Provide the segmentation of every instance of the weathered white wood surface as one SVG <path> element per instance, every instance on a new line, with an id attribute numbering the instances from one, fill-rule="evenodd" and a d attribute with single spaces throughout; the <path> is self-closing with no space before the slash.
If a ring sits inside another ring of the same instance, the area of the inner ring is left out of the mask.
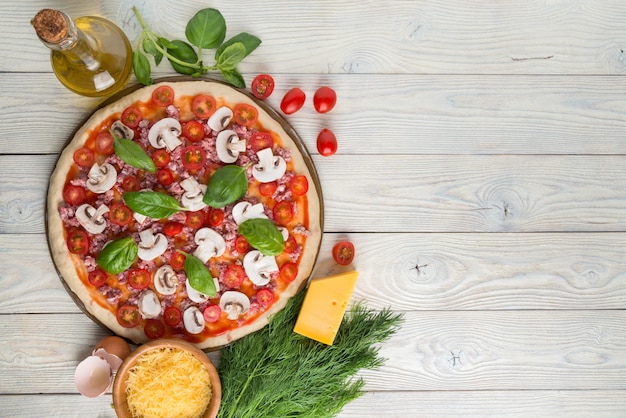
<path id="1" fill-rule="evenodd" d="M 248 83 L 260 71 L 274 74 L 278 86 L 269 103 L 277 107 L 284 92 L 298 84 L 310 96 L 305 108 L 288 118 L 311 151 L 323 185 L 325 201 L 325 235 L 315 275 L 334 271 L 329 252 L 334 242 L 347 237 L 356 243 L 359 280 L 353 297 L 377 309 L 389 307 L 406 315 L 405 325 L 380 352 L 388 360 L 380 370 L 363 372 L 367 393 L 344 409 L 341 417 L 626 417 L 626 159 L 626 24 L 626 3 L 618 0 L 546 0 L 482 2 L 423 0 L 290 2 L 279 0 L 237 2 L 113 0 L 57 1 L 0 2 L 0 93 L 0 286 L 0 417 L 80 416 L 114 417 L 110 396 L 90 400 L 77 394 L 72 382 L 74 367 L 106 333 L 80 312 L 57 278 L 46 244 L 44 206 L 48 177 L 59 153 L 72 131 L 102 100 L 78 97 L 61 87 L 51 73 L 47 53 L 27 22 L 42 7 L 59 7 L 74 16 L 97 13 L 115 21 L 134 39 L 138 26 L 129 9 L 136 4 L 154 29 L 171 38 L 182 37 L 185 21 L 200 7 L 216 7 L 225 15 L 231 35 L 246 30 L 261 37 L 263 45 L 240 66 Z M 340 99 L 330 114 L 315 114 L 310 98 L 321 84 L 334 86 Z M 339 153 L 327 159 L 316 154 L 315 135 L 328 125 L 339 139 Z M 157 76 L 172 75 L 166 63 L 155 72 Z"/>

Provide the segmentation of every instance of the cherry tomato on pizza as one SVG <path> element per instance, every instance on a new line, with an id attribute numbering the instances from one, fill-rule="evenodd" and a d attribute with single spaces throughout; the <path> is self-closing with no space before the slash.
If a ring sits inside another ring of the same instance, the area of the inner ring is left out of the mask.
<path id="1" fill-rule="evenodd" d="M 170 153 L 164 149 L 157 149 L 152 155 L 152 159 L 154 163 L 156 168 L 162 168 L 166 167 L 169 163 L 171 159 Z"/>
<path id="2" fill-rule="evenodd" d="M 207 223 L 212 227 L 216 227 L 222 224 L 224 220 L 225 216 L 224 211 L 220 209 L 216 208 L 211 208 L 208 215 Z"/>
<path id="3" fill-rule="evenodd" d="M 166 168 L 162 168 L 157 171 L 157 179 L 160 184 L 164 186 L 167 186 L 173 183 L 174 179 L 174 175 L 173 175 L 172 171 Z"/>
<path id="4" fill-rule="evenodd" d="M 306 176 L 302 175 L 295 175 L 290 181 L 289 187 L 294 196 L 303 196 L 308 192 L 309 186 Z"/>
<path id="5" fill-rule="evenodd" d="M 305 102 L 306 96 L 304 92 L 299 88 L 295 87 L 288 91 L 283 98 L 280 105 L 281 110 L 286 114 L 292 114 L 301 109 Z"/>
<path id="6" fill-rule="evenodd" d="M 294 281 L 298 273 L 298 268 L 296 264 L 291 262 L 284 263 L 279 269 L 279 275 L 282 280 L 286 282 Z"/>
<path id="7" fill-rule="evenodd" d="M 247 276 L 243 267 L 239 265 L 235 264 L 231 264 L 224 272 L 222 276 L 222 283 L 227 287 L 231 289 L 235 289 L 239 287 L 243 282 Z"/>
<path id="8" fill-rule="evenodd" d="M 210 305 L 205 308 L 203 312 L 203 316 L 206 322 L 208 323 L 212 323 L 216 322 L 220 319 L 222 312 L 221 307 L 218 305 Z"/>
<path id="9" fill-rule="evenodd" d="M 320 113 L 326 113 L 333 109 L 336 103 L 337 97 L 336 92 L 331 88 L 326 86 L 322 86 L 315 92 L 313 100 L 315 110 Z"/>
<path id="10" fill-rule="evenodd" d="M 276 191 L 278 189 L 278 185 L 276 181 L 271 181 L 273 182 L 262 183 L 258 186 L 259 192 L 262 196 L 269 197 L 273 196 L 273 195 Z"/>
<path id="11" fill-rule="evenodd" d="M 94 152 L 90 149 L 86 147 L 82 147 L 78 149 L 73 153 L 73 159 L 76 164 L 81 167 L 91 167 L 95 161 L 95 157 Z"/>
<path id="12" fill-rule="evenodd" d="M 262 131 L 258 131 L 253 133 L 249 141 L 251 149 L 255 153 L 263 149 L 268 148 L 273 148 L 273 138 L 269 132 Z"/>
<path id="13" fill-rule="evenodd" d="M 173 327 L 177 327 L 182 321 L 182 312 L 178 307 L 174 306 L 169 306 L 164 309 L 163 315 L 163 319 L 166 325 Z"/>
<path id="14" fill-rule="evenodd" d="M 248 242 L 246 238 L 239 234 L 235 240 L 235 248 L 238 253 L 243 254 L 247 253 L 250 248 L 249 242 Z"/>
<path id="15" fill-rule="evenodd" d="M 133 289 L 140 290 L 147 288 L 151 283 L 152 280 L 150 272 L 148 270 L 140 268 L 136 268 L 129 271 L 128 276 L 128 283 Z"/>
<path id="16" fill-rule="evenodd" d="M 180 234 L 183 230 L 184 226 L 182 223 L 176 222 L 170 221 L 172 222 L 167 222 L 163 227 L 163 231 L 166 236 L 171 237 L 175 237 L 175 236 Z"/>
<path id="17" fill-rule="evenodd" d="M 256 293 L 256 298 L 257 302 L 263 306 L 267 306 L 271 304 L 273 302 L 274 298 L 274 294 L 268 289 L 261 289 Z"/>
<path id="18" fill-rule="evenodd" d="M 278 224 L 285 225 L 290 222 L 293 218 L 294 214 L 293 207 L 291 203 L 287 201 L 283 201 L 278 203 L 274 206 L 273 211 L 274 219 Z"/>
<path id="19" fill-rule="evenodd" d="M 336 138 L 334 134 L 330 129 L 325 128 L 320 131 L 317 137 L 317 148 L 320 155 L 325 156 L 330 156 L 334 154 L 337 150 L 337 142 Z"/>
<path id="20" fill-rule="evenodd" d="M 122 181 L 122 187 L 124 191 L 138 191 L 142 188 L 141 187 L 139 180 L 134 176 L 125 176 Z"/>
<path id="21" fill-rule="evenodd" d="M 90 245 L 89 238 L 86 232 L 80 229 L 74 229 L 69 232 L 66 241 L 68 250 L 72 253 L 81 255 L 85 254 L 89 251 Z"/>
<path id="22" fill-rule="evenodd" d="M 187 212 L 186 216 L 185 225 L 193 229 L 197 229 L 203 226 L 205 222 L 205 218 L 203 212 L 199 211 L 194 211 L 196 212 Z"/>
<path id="23" fill-rule="evenodd" d="M 137 306 L 131 305 L 122 305 L 118 307 L 116 315 L 117 320 L 120 325 L 126 328 L 133 328 L 137 326 L 141 321 L 141 315 L 139 311 Z"/>
<path id="24" fill-rule="evenodd" d="M 349 265 L 353 261 L 355 253 L 355 248 L 352 242 L 346 241 L 342 241 L 335 244 L 332 250 L 332 255 L 335 261 L 336 262 L 341 265 Z"/>
<path id="25" fill-rule="evenodd" d="M 110 206 L 108 214 L 110 222 L 117 225 L 122 226 L 128 225 L 133 219 L 133 213 L 131 209 L 125 205 L 120 203 L 115 203 Z"/>
<path id="26" fill-rule="evenodd" d="M 137 128 L 139 124 L 143 118 L 141 111 L 137 107 L 133 106 L 129 106 L 123 111 L 120 119 L 123 124 L 133 129 Z"/>
<path id="27" fill-rule="evenodd" d="M 270 75 L 266 74 L 258 74 L 253 80 L 251 86 L 251 91 L 253 95 L 259 99 L 263 100 L 268 98 L 272 93 L 274 89 L 274 79 Z"/>
<path id="28" fill-rule="evenodd" d="M 62 193 L 63 199 L 67 204 L 72 205 L 79 205 L 85 202 L 86 198 L 86 192 L 83 187 L 70 184 L 67 184 L 64 188 Z"/>
<path id="29" fill-rule="evenodd" d="M 289 234 L 288 238 L 285 240 L 284 245 L 284 252 L 288 253 L 289 254 L 293 253 L 297 250 L 298 246 L 297 242 L 292 234 Z"/>
<path id="30" fill-rule="evenodd" d="M 170 105 L 174 102 L 175 95 L 172 87 L 165 85 L 163 85 L 156 88 L 152 93 L 152 100 L 157 106 L 166 107 Z"/>
<path id="31" fill-rule="evenodd" d="M 184 148 L 182 152 L 182 163 L 185 168 L 190 171 L 196 171 L 202 168 L 205 164 L 207 159 L 205 150 L 200 146 L 191 145 Z"/>
<path id="32" fill-rule="evenodd" d="M 210 117 L 216 110 L 217 106 L 215 98 L 209 95 L 201 94 L 194 97 L 191 105 L 191 109 L 195 116 L 201 119 L 206 119 Z"/>
<path id="33" fill-rule="evenodd" d="M 173 252 L 170 258 L 170 264 L 174 269 L 179 270 L 184 268 L 184 264 L 186 259 L 186 255 L 180 252 L 176 251 L 174 252 Z"/>
<path id="34" fill-rule="evenodd" d="M 105 155 L 111 155 L 114 151 L 114 141 L 112 136 L 109 132 L 105 131 L 100 133 L 96 136 L 95 143 L 95 148 L 98 153 Z"/>
<path id="35" fill-rule="evenodd" d="M 233 118 L 236 123 L 242 126 L 248 127 L 253 125 L 258 119 L 258 113 L 257 108 L 253 106 L 245 103 L 240 103 L 234 106 L 233 113 Z"/>
<path id="36" fill-rule="evenodd" d="M 144 332 L 146 336 L 150 339 L 156 339 L 161 338 L 164 334 L 164 327 L 163 323 L 159 320 L 154 318 L 146 320 L 144 327 Z"/>
<path id="37" fill-rule="evenodd" d="M 205 135 L 204 126 L 199 122 L 195 120 L 191 120 L 183 124 L 183 128 L 182 130 L 183 136 L 192 142 L 199 142 L 203 140 Z"/>
<path id="38" fill-rule="evenodd" d="M 88 273 L 88 280 L 90 284 L 96 287 L 99 287 L 107 283 L 107 281 L 108 277 L 106 272 L 100 268 L 96 268 L 96 269 Z"/>

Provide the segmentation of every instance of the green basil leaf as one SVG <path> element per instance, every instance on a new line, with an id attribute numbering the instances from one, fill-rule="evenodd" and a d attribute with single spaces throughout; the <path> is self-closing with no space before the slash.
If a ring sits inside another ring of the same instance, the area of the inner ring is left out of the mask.
<path id="1" fill-rule="evenodd" d="M 142 192 L 128 192 L 124 193 L 123 197 L 126 204 L 129 208 L 136 212 L 154 219 L 161 219 L 166 218 L 180 211 L 185 210 L 174 197 L 163 193 L 151 191 L 144 191 Z"/>
<path id="2" fill-rule="evenodd" d="M 255 36 L 245 32 L 242 32 L 226 41 L 219 46 L 216 51 L 215 56 L 216 62 L 219 56 L 223 53 L 225 49 L 232 45 L 236 43 L 242 43 L 245 49 L 245 53 L 244 58 L 250 54 L 261 44 L 261 40 Z"/>
<path id="3" fill-rule="evenodd" d="M 217 58 L 216 62 L 219 69 L 225 71 L 230 71 L 236 69 L 237 65 L 244 59 L 246 55 L 246 51 L 244 46 L 241 42 L 237 42 L 227 47 Z"/>
<path id="4" fill-rule="evenodd" d="M 284 251 L 284 239 L 279 229 L 271 220 L 263 218 L 253 218 L 245 221 L 240 224 L 238 229 L 240 234 L 245 238 L 252 247 L 260 251 L 263 255 L 272 256 L 278 255 Z"/>
<path id="5" fill-rule="evenodd" d="M 137 49 L 133 53 L 132 58 L 132 62 L 133 70 L 138 81 L 145 85 L 150 85 L 153 81 L 151 77 L 151 68 L 150 63 L 144 54 Z"/>
<path id="6" fill-rule="evenodd" d="M 209 206 L 216 208 L 222 208 L 240 199 L 247 192 L 248 186 L 248 181 L 246 173 L 246 167 L 242 167 L 237 165 L 227 165 L 217 170 L 211 177 L 208 183 L 206 192 L 203 198 L 203 202 Z"/>
<path id="7" fill-rule="evenodd" d="M 216 294 L 216 288 L 210 271 L 204 263 L 196 257 L 190 254 L 185 254 L 186 256 L 184 264 L 184 269 L 191 287 L 201 293 L 213 298 Z"/>
<path id="8" fill-rule="evenodd" d="M 115 154 L 124 162 L 136 168 L 153 173 L 156 171 L 156 167 L 153 161 L 142 147 L 135 142 L 126 138 L 114 138 L 114 146 Z"/>
<path id="9" fill-rule="evenodd" d="M 138 247 L 133 238 L 129 236 L 123 238 L 108 242 L 103 248 L 96 258 L 96 263 L 104 270 L 112 274 L 118 274 L 130 268 L 137 256 L 138 251 Z"/>
<path id="10" fill-rule="evenodd" d="M 210 49 L 217 48 L 224 40 L 226 32 L 226 23 L 224 18 L 218 10 L 211 8 L 207 8 L 199 11 L 191 18 L 186 27 L 185 34 L 187 40 L 201 49 Z"/>
<path id="11" fill-rule="evenodd" d="M 191 64 L 191 66 L 185 66 L 173 61 L 167 57 L 175 71 L 181 74 L 190 75 L 194 74 L 197 70 L 198 57 L 193 47 L 184 41 L 176 40 L 170 42 L 167 50 L 170 55 L 179 60 Z"/>
<path id="12" fill-rule="evenodd" d="M 163 58 L 163 54 L 156 48 L 155 43 L 152 39 L 147 38 L 143 40 L 142 46 L 144 51 L 152 56 L 153 56 L 156 65 L 158 66 Z"/>
<path id="13" fill-rule="evenodd" d="M 244 77 L 235 69 L 229 71 L 221 70 L 221 73 L 225 80 L 229 82 L 232 85 L 239 88 L 244 88 L 246 87 Z"/>
<path id="14" fill-rule="evenodd" d="M 176 47 L 171 41 L 163 37 L 159 37 L 158 40 L 159 44 L 165 48 L 168 49 L 175 49 Z"/>

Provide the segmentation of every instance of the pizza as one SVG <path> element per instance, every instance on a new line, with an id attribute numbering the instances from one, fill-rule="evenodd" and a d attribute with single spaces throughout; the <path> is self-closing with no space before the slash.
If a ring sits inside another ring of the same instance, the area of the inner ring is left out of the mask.
<path id="1" fill-rule="evenodd" d="M 116 334 L 138 344 L 159 338 L 181 338 L 205 350 L 220 347 L 265 326 L 270 316 L 284 307 L 289 299 L 304 287 L 315 263 L 321 241 L 323 214 L 318 178 L 308 153 L 293 129 L 274 111 L 245 92 L 217 81 L 177 80 L 141 87 L 97 109 L 77 130 L 63 150 L 51 175 L 47 200 L 47 230 L 51 256 L 67 290 L 87 315 Z"/>

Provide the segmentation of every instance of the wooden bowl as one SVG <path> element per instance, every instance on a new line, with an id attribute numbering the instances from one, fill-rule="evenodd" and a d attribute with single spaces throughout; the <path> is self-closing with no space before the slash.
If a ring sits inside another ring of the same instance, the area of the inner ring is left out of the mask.
<path id="1" fill-rule="evenodd" d="M 220 379 L 217 370 L 205 353 L 193 345 L 182 340 L 166 339 L 160 339 L 142 345 L 130 354 L 124 361 L 117 372 L 113 385 L 112 391 L 114 408 L 119 418 L 132 418 L 127 402 L 126 387 L 126 383 L 131 369 L 142 355 L 150 351 L 165 348 L 177 348 L 190 353 L 202 362 L 209 374 L 212 385 L 212 396 L 203 418 L 216 418 L 220 405 L 222 392 Z"/>

